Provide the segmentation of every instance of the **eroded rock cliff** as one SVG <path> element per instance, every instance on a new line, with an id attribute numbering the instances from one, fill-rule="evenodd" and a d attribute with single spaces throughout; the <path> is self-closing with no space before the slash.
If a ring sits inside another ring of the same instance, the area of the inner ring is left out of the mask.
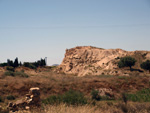
<path id="1" fill-rule="evenodd" d="M 62 72 L 68 74 L 72 74 L 80 76 L 89 75 L 103 75 L 101 74 L 108 75 L 125 75 L 130 74 L 130 72 L 126 70 L 122 70 L 118 68 L 117 63 L 121 57 L 127 56 L 131 56 L 135 58 L 136 58 L 137 62 L 135 66 L 133 67 L 138 71 L 140 68 L 140 63 L 141 63 L 147 59 L 150 59 L 150 52 L 148 51 L 127 51 L 120 49 L 106 49 L 98 48 L 90 46 L 80 46 L 78 47 L 77 47 L 69 49 L 66 50 L 65 57 L 62 62 L 60 66 L 58 67 L 57 72 Z"/>

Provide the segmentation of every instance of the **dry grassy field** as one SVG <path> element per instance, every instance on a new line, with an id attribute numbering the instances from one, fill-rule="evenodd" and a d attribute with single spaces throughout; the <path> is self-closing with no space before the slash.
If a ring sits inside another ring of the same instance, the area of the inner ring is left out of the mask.
<path id="1" fill-rule="evenodd" d="M 149 103 L 136 103 L 130 102 L 127 106 L 121 103 L 111 103 L 111 104 L 108 102 L 101 102 L 100 101 L 99 106 L 92 106 L 88 105 L 82 106 L 68 106 L 64 104 L 61 104 L 57 106 L 54 105 L 44 106 L 44 110 L 35 109 L 31 111 L 20 111 L 16 113 L 149 113 L 150 105 Z"/>
<path id="2" fill-rule="evenodd" d="M 81 105 L 69 105 L 61 102 L 60 104 L 42 104 L 41 108 L 34 109 L 33 111 L 20 111 L 18 112 L 41 113 L 73 113 L 71 112 L 78 113 L 122 113 L 126 112 L 131 113 L 146 113 L 150 112 L 150 107 L 149 100 L 145 100 L 148 98 L 147 95 L 149 94 L 149 90 L 144 90 L 145 94 L 141 93 L 146 96 L 142 97 L 143 98 L 147 98 L 144 100 L 140 99 L 135 100 L 131 98 L 130 97 L 128 103 L 124 103 L 123 99 L 122 98 L 122 94 L 125 93 L 135 94 L 135 98 L 137 98 L 139 93 L 135 93 L 141 91 L 150 87 L 150 77 L 148 76 L 129 76 L 131 77 L 119 76 L 104 75 L 94 76 L 89 76 L 79 77 L 72 75 L 66 75 L 62 73 L 60 74 L 53 72 L 53 68 L 48 67 L 46 68 L 40 68 L 35 71 L 36 70 L 24 69 L 25 68 L 16 70 L 19 71 L 28 75 L 28 77 L 16 76 L 11 76 L 5 75 L 6 73 L 5 72 L 1 72 L 0 77 L 0 105 L 2 109 L 6 108 L 9 102 L 18 100 L 19 99 L 24 98 L 25 94 L 27 94 L 29 89 L 32 87 L 39 87 L 40 89 L 41 96 L 41 100 L 47 99 L 49 97 L 55 95 L 55 96 L 59 95 L 63 95 L 63 94 L 71 89 L 75 91 L 78 91 L 82 93 L 87 100 L 87 104 Z M 100 101 L 92 100 L 91 97 L 91 93 L 93 89 L 98 89 L 101 88 L 109 88 L 113 90 L 115 96 L 113 100 L 109 100 L 105 99 Z M 8 99 L 9 95 L 14 97 L 14 99 Z"/>

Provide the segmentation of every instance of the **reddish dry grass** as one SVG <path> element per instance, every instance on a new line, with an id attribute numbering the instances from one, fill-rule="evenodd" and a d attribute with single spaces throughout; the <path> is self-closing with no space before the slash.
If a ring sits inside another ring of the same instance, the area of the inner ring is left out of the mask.
<path id="1" fill-rule="evenodd" d="M 136 103 L 130 102 L 126 105 L 122 103 L 118 102 L 111 102 L 101 101 L 95 106 L 90 105 L 78 106 L 68 106 L 64 104 L 56 105 L 51 105 L 43 106 L 43 109 L 37 108 L 38 109 L 34 109 L 31 111 L 20 111 L 16 113 L 149 113 L 150 111 L 150 103 Z"/>
<path id="2" fill-rule="evenodd" d="M 39 87 L 41 90 L 41 98 L 45 98 L 50 95 L 61 94 L 69 90 L 69 89 L 78 90 L 82 92 L 86 95 L 89 96 L 92 90 L 92 89 L 105 88 L 111 88 L 114 92 L 117 97 L 123 92 L 132 92 L 145 88 L 149 88 L 150 86 L 150 80 L 149 82 L 150 77 L 146 76 L 141 76 L 125 77 L 99 76 L 94 76 L 78 77 L 70 75 L 58 74 L 55 73 L 48 69 L 43 71 L 38 72 L 37 70 L 36 75 L 30 75 L 30 77 L 29 78 L 13 77 L 5 77 L 0 79 L 0 94 L 2 97 L 8 95 L 13 95 L 19 98 L 25 95 L 31 87 Z"/>
<path id="3" fill-rule="evenodd" d="M 49 96 L 49 95 L 53 95 L 62 94 L 70 89 L 78 90 L 84 93 L 89 98 L 90 98 L 90 94 L 92 90 L 92 89 L 105 88 L 109 88 L 113 89 L 116 98 L 120 97 L 121 93 L 126 92 L 134 92 L 141 89 L 150 87 L 150 77 L 148 76 L 141 76 L 123 77 L 101 76 L 94 76 L 78 77 L 71 75 L 57 74 L 52 71 L 53 70 L 47 69 L 40 69 L 41 71 L 38 70 L 35 75 L 31 74 L 30 73 L 29 78 L 13 77 L 7 76 L 9 77 L 4 77 L 0 78 L 0 95 L 1 97 L 5 97 L 8 95 L 12 95 L 16 97 L 17 99 L 22 98 L 24 98 L 28 91 L 31 87 L 39 87 L 41 91 L 41 98 L 43 99 Z M 73 113 L 71 112 L 78 113 L 100 113 L 98 112 L 105 113 L 122 113 L 127 109 L 129 113 L 149 113 L 150 111 L 150 104 L 148 103 L 135 103 L 129 102 L 128 105 L 123 104 L 121 103 L 101 102 L 96 104 L 98 105 L 96 106 L 87 105 L 85 106 L 75 106 L 77 107 L 63 105 L 53 106 L 44 106 L 44 110 L 40 112 L 43 113 Z M 36 109 L 33 113 L 37 113 Z M 6 100 L 6 105 L 8 101 Z"/>

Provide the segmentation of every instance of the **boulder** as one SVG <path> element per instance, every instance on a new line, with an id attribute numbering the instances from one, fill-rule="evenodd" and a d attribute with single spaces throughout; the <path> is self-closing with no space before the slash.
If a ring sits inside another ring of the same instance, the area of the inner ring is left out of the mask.
<path id="1" fill-rule="evenodd" d="M 110 98 L 114 98 L 114 94 L 112 90 L 113 89 L 101 88 L 99 90 L 98 88 L 99 95 L 103 97 L 105 97 L 105 96 Z"/>

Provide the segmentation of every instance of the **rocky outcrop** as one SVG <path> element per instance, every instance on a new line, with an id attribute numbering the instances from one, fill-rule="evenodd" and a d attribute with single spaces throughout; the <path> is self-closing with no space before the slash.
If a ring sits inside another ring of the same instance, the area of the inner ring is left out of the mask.
<path id="1" fill-rule="evenodd" d="M 40 105 L 40 90 L 37 86 L 36 88 L 30 88 L 29 93 L 30 94 L 26 94 L 26 98 L 22 100 L 18 100 L 18 101 L 14 103 L 10 102 L 8 106 L 9 110 L 13 112 L 20 110 L 18 109 L 25 110 L 23 109 L 27 110 L 31 109 L 33 107 L 39 107 Z"/>
<path id="2" fill-rule="evenodd" d="M 97 90 L 99 91 L 98 92 L 101 97 L 105 97 L 114 98 L 114 94 L 112 90 L 113 89 L 101 88 Z"/>
<path id="3" fill-rule="evenodd" d="M 81 47 L 77 47 L 69 49 L 66 50 L 65 58 L 63 60 L 60 66 L 56 70 L 58 73 L 61 72 L 68 74 L 72 74 L 80 76 L 91 75 L 103 75 L 101 74 L 108 75 L 128 75 L 128 73 L 127 72 L 123 72 L 118 68 L 117 63 L 121 57 L 127 56 L 131 56 L 135 58 L 138 62 L 135 67 L 136 68 L 140 68 L 140 63 L 145 60 L 148 59 L 150 59 L 150 52 L 148 51 L 127 51 L 120 49 L 106 49 L 98 48 L 90 46 L 79 46 Z"/>

